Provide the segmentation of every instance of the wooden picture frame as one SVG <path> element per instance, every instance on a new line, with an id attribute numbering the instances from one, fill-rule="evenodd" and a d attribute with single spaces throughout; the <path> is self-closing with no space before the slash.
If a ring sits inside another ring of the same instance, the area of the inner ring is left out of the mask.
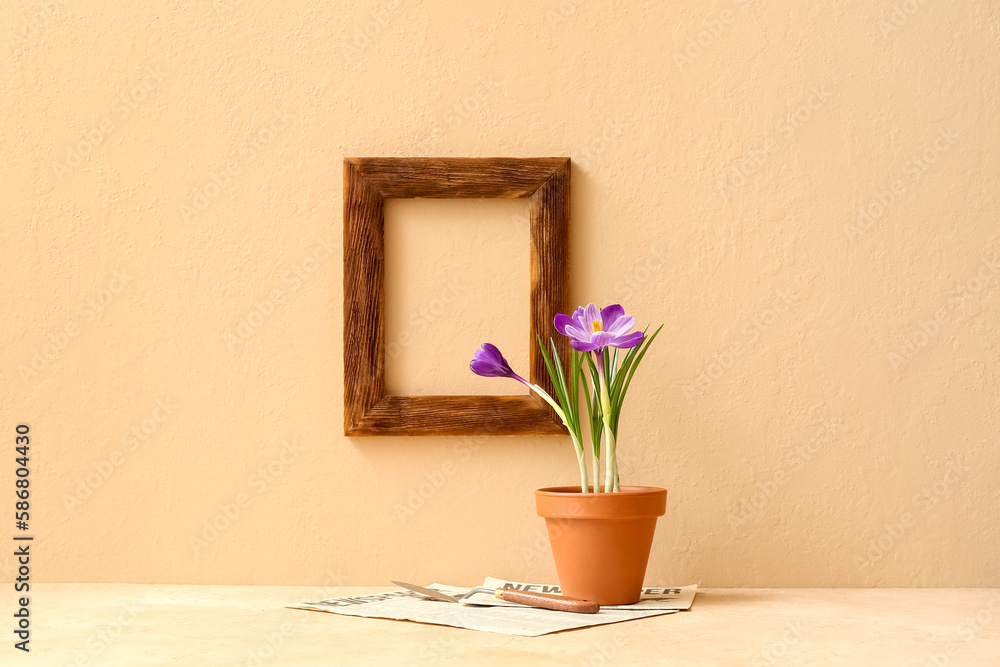
<path id="1" fill-rule="evenodd" d="M 492 434 L 505 435 L 540 434 L 565 434 L 565 428 L 550 407 L 534 395 L 394 396 L 385 393 L 385 303 L 384 200 L 390 198 L 527 198 L 530 204 L 530 364 L 530 380 L 555 396 L 536 342 L 536 335 L 547 341 L 553 334 L 553 318 L 558 312 L 568 313 L 568 242 L 570 158 L 345 158 L 344 163 L 344 429 L 347 436 Z M 557 336 L 556 346 L 563 359 L 569 358 L 569 346 L 564 336 Z M 480 340 L 469 340 L 470 359 Z"/>

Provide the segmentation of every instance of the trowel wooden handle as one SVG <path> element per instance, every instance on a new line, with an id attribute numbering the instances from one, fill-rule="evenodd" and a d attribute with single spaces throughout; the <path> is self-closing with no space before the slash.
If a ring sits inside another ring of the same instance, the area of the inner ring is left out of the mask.
<path id="1" fill-rule="evenodd" d="M 497 589 L 496 596 L 503 600 L 525 605 L 559 611 L 593 614 L 598 612 L 600 608 L 597 603 L 589 601 L 549 594 L 520 591 L 509 589 Z"/>

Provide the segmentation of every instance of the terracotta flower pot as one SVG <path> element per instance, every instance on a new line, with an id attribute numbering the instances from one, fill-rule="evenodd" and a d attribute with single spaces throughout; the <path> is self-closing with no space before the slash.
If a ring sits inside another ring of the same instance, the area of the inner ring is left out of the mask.
<path id="1" fill-rule="evenodd" d="M 594 601 L 602 605 L 629 604 L 639 601 L 657 519 L 665 513 L 666 490 L 658 487 L 623 486 L 619 493 L 580 493 L 580 486 L 543 488 L 535 491 L 537 513 L 544 517 L 563 595 Z"/>

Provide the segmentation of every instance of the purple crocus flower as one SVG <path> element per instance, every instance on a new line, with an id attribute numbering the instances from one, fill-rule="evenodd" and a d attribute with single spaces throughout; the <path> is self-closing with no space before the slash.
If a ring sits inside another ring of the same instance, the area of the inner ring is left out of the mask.
<path id="1" fill-rule="evenodd" d="M 470 369 L 478 375 L 486 377 L 505 377 L 517 380 L 531 388 L 531 384 L 515 373 L 497 347 L 486 342 L 474 353 L 474 358 L 470 364 Z"/>
<path id="2" fill-rule="evenodd" d="M 643 340 L 643 332 L 639 331 L 630 332 L 636 322 L 634 316 L 626 316 L 621 305 L 611 305 L 600 310 L 592 303 L 585 308 L 579 306 L 572 316 L 557 314 L 554 320 L 554 326 L 560 333 L 569 337 L 571 346 L 580 352 L 603 352 L 607 347 L 624 348 L 633 348 Z"/>

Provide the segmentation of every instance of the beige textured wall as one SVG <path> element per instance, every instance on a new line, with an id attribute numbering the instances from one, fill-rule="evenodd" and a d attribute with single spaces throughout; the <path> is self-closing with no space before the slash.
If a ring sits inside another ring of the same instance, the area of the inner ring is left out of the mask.
<path id="1" fill-rule="evenodd" d="M 341 269 L 341 160 L 345 155 L 571 156 L 573 301 L 622 302 L 643 321 L 666 324 L 637 378 L 623 427 L 623 480 L 666 486 L 671 493 L 648 573 L 649 581 L 716 586 L 998 586 L 1000 228 L 997 223 L 1000 126 L 1000 8 L 994 3 L 894 2 L 804 3 L 793 0 L 710 2 L 312 2 L 113 3 L 15 0 L 0 5 L 8 52 L 0 62 L 2 341 L 0 348 L 2 439 L 12 447 L 16 422 L 31 423 L 36 575 L 42 581 L 296 584 L 476 581 L 488 574 L 552 581 L 554 575 L 532 489 L 575 480 L 570 442 L 561 438 L 345 438 L 342 434 Z M 433 384 L 502 392 L 504 383 L 470 378 L 465 363 L 484 335 L 523 358 L 524 260 L 514 208 L 431 209 L 402 206 L 397 221 L 438 220 L 432 234 L 392 233 L 409 257 L 394 280 L 393 335 L 414 331 L 395 380 L 417 392 Z M 447 226 L 462 217 L 482 217 L 483 228 L 449 238 Z M 13 463 L 0 465 L 0 488 L 10 489 Z M 440 365 L 408 356 L 441 352 Z"/>

